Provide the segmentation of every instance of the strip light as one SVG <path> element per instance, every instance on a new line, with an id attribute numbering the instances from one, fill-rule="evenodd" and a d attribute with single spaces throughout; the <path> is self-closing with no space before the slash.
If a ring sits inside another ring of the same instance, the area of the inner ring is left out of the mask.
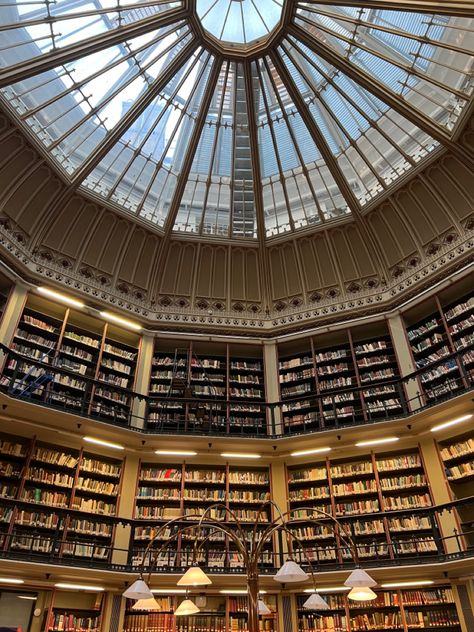
<path id="1" fill-rule="evenodd" d="M 474 416 L 471 414 L 467 414 L 455 419 L 435 426 L 431 428 L 431 432 L 436 432 L 457 424 L 468 420 L 472 418 Z"/>
<path id="2" fill-rule="evenodd" d="M 106 447 L 119 450 L 124 450 L 124 446 L 103 440 L 88 436 L 83 436 L 83 440 L 89 443 Z"/>
<path id="3" fill-rule="evenodd" d="M 166 589 L 168 588 L 164 588 L 160 589 L 151 589 L 152 594 L 186 594 L 187 590 L 185 589 L 178 589 L 174 588 Z"/>
<path id="4" fill-rule="evenodd" d="M 180 450 L 155 450 L 155 454 L 160 455 L 184 456 L 195 456 L 198 454 L 196 451 Z"/>
<path id="5" fill-rule="evenodd" d="M 225 452 L 220 454 L 222 455 L 220 456 L 227 458 L 234 458 L 253 459 L 258 459 L 262 458 L 260 454 L 250 453 L 229 453 Z"/>
<path id="6" fill-rule="evenodd" d="M 399 437 L 387 437 L 385 438 L 377 439 L 357 442 L 355 445 L 357 447 L 363 447 L 381 444 L 393 443 L 399 441 Z"/>
<path id="7" fill-rule="evenodd" d="M 435 584 L 433 580 L 416 580 L 414 581 L 406 581 L 389 583 L 385 583 L 381 584 L 381 588 L 394 588 L 413 587 L 429 585 Z"/>
<path id="8" fill-rule="evenodd" d="M 110 312 L 105 311 L 101 311 L 100 316 L 106 320 L 110 321 L 128 328 L 132 329 L 136 331 L 142 331 L 142 326 L 135 322 L 122 317 Z"/>
<path id="9" fill-rule="evenodd" d="M 247 595 L 249 590 L 245 589 L 222 589 L 218 591 L 220 594 L 237 595 Z M 267 590 L 259 590 L 259 594 L 267 594 Z"/>
<path id="10" fill-rule="evenodd" d="M 63 589 L 80 590 L 100 592 L 104 591 L 103 587 L 91 585 L 83 585 L 71 583 L 57 583 L 53 585 L 57 588 Z"/>
<path id="11" fill-rule="evenodd" d="M 73 298 L 49 288 L 47 287 L 41 286 L 37 288 L 37 292 L 41 294 L 77 308 L 81 309 L 85 307 L 85 303 L 77 299 Z"/>
<path id="12" fill-rule="evenodd" d="M 318 448 L 303 450 L 292 452 L 291 451 L 290 456 L 294 457 L 307 455 L 319 453 L 325 453 L 331 451 L 331 447 L 320 447 L 322 448 Z"/>
<path id="13" fill-rule="evenodd" d="M 26 600 L 30 600 L 35 601 L 39 598 L 37 596 L 19 595 L 16 596 L 20 599 Z"/>
<path id="14" fill-rule="evenodd" d="M 313 588 L 309 588 L 304 590 L 305 593 L 315 593 L 313 592 L 320 593 L 343 592 L 347 592 L 352 589 L 351 588 L 346 586 L 329 586 L 331 587 L 326 587 L 316 588 L 316 590 Z"/>
<path id="15" fill-rule="evenodd" d="M 10 578 L 0 578 L 0 583 L 15 584 L 23 584 L 24 582 L 24 580 L 22 579 Z"/>

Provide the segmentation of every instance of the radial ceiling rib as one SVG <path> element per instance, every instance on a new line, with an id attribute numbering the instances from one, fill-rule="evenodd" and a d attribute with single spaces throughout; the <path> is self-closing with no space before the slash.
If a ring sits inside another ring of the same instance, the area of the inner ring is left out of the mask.
<path id="1" fill-rule="evenodd" d="M 440 0 L 436 1 L 430 0 L 306 0 L 303 4 L 316 4 L 332 6 L 345 6 L 359 8 L 393 10 L 421 13 L 432 13 L 442 15 L 464 17 L 472 17 L 474 10 L 474 3 L 470 0 Z"/>
<path id="2" fill-rule="evenodd" d="M 347 75 L 396 111 L 422 129 L 432 137 L 442 143 L 454 149 L 457 147 L 452 143 L 450 134 L 435 123 L 427 116 L 402 99 L 394 92 L 385 87 L 375 76 L 370 76 L 333 49 L 326 46 L 313 37 L 304 29 L 297 25 L 292 24 L 288 28 L 289 33 L 302 42 L 312 51 Z"/>
<path id="3" fill-rule="evenodd" d="M 459 47 L 453 42 L 444 42 L 438 39 L 433 39 L 427 36 L 418 35 L 413 33 L 396 28 L 376 23 L 372 21 L 370 24 L 359 15 L 356 17 L 346 13 L 339 9 L 334 11 L 321 9 L 321 3 L 316 7 L 305 7 L 305 10 L 317 16 L 324 16 L 334 20 L 339 20 L 343 23 L 348 23 L 356 27 L 361 27 L 367 30 L 385 33 L 412 40 L 422 44 L 431 44 L 439 48 L 443 48 L 447 50 L 461 54 L 467 53 L 463 48 Z"/>
<path id="4" fill-rule="evenodd" d="M 62 48 L 57 49 L 34 58 L 26 60 L 0 71 L 0 89 L 9 85 L 47 71 L 118 44 L 122 43 L 126 40 L 148 34 L 166 26 L 173 24 L 187 17 L 188 13 L 186 9 L 180 8 L 147 17 L 135 23 L 131 23 L 99 34 Z"/>
<path id="5" fill-rule="evenodd" d="M 257 236 L 259 244 L 259 263 L 262 277 L 264 307 L 266 310 L 270 309 L 271 303 L 270 279 L 268 253 L 266 248 L 264 210 L 261 168 L 258 150 L 258 137 L 255 114 L 257 111 L 258 106 L 255 102 L 254 85 L 252 70 L 252 65 L 247 62 L 244 67 L 246 100 L 248 116 L 248 126 L 254 184 L 255 205 L 257 228 Z"/>
<path id="6" fill-rule="evenodd" d="M 347 202 L 356 222 L 359 226 L 362 233 L 370 243 L 373 251 L 378 261 L 379 269 L 384 271 L 388 276 L 388 270 L 377 243 L 373 238 L 370 230 L 361 216 L 359 203 L 343 174 L 327 142 L 310 113 L 307 105 L 292 77 L 278 55 L 273 50 L 270 54 L 271 59 L 291 98 L 297 107 L 306 126 L 315 142 L 331 172 L 334 179 Z"/>
<path id="7" fill-rule="evenodd" d="M 170 245 L 170 240 L 178 211 L 195 154 L 206 118 L 214 93 L 217 82 L 219 78 L 222 63 L 222 59 L 218 58 L 214 58 L 205 89 L 202 95 L 202 99 L 198 113 L 187 147 L 186 153 L 182 160 L 181 170 L 178 176 L 174 192 L 166 220 L 164 226 L 164 235 L 160 245 L 160 251 L 156 259 L 154 269 L 152 273 L 152 280 L 151 287 L 156 287 L 158 283 L 158 278 L 161 273 Z"/>
<path id="8" fill-rule="evenodd" d="M 190 58 L 196 50 L 198 45 L 192 38 L 169 64 L 165 71 L 161 73 L 142 95 L 124 115 L 120 121 L 106 137 L 97 150 L 90 156 L 76 172 L 71 180 L 71 185 L 75 187 L 80 185 L 120 139 L 126 131 L 171 80 L 176 76 L 180 69 Z"/>

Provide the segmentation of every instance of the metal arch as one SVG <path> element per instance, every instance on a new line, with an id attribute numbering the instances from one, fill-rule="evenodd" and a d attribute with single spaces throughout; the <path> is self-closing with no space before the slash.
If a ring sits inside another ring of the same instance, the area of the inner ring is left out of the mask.
<path id="1" fill-rule="evenodd" d="M 70 183 L 73 188 L 77 188 L 119 140 L 123 134 L 144 111 L 153 100 L 163 89 L 192 55 L 198 47 L 198 43 L 192 39 L 171 62 L 164 72 L 153 82 L 143 94 L 121 119 L 115 127 L 106 137 L 97 150 L 92 154 L 87 159 L 70 180 Z"/>
<path id="2" fill-rule="evenodd" d="M 431 13 L 441 15 L 460 17 L 474 17 L 474 3 L 470 0 L 304 0 L 308 4 L 353 7 L 357 8 L 376 9 L 413 12 L 420 13 Z"/>
<path id="3" fill-rule="evenodd" d="M 308 34 L 305 30 L 294 24 L 288 27 L 288 33 L 304 44 L 311 50 L 373 94 L 435 139 L 452 149 L 451 135 L 426 116 L 413 108 L 394 93 L 386 89 L 381 82 L 374 77 L 370 77 L 364 72 L 335 51 L 330 50 Z"/>
<path id="4" fill-rule="evenodd" d="M 178 211 L 182 196 L 186 187 L 187 181 L 207 115 L 219 77 L 221 68 L 223 61 L 221 57 L 214 57 L 214 61 L 209 76 L 204 96 L 192 135 L 187 148 L 182 167 L 181 172 L 178 177 L 176 187 L 169 210 L 163 229 L 163 235 L 160 244 L 160 248 L 151 277 L 150 287 L 154 287 L 170 245 L 170 239 Z"/>
<path id="5" fill-rule="evenodd" d="M 9 85 L 55 68 L 62 65 L 121 43 L 125 40 L 141 36 L 187 18 L 189 14 L 186 9 L 179 8 L 165 13 L 160 17 L 150 16 L 137 23 L 128 25 L 93 36 L 85 40 L 60 49 L 54 50 L 39 57 L 18 63 L 0 72 L 0 89 Z"/>
<path id="6" fill-rule="evenodd" d="M 376 257 L 379 268 L 388 278 L 388 268 L 377 243 L 361 214 L 361 208 L 357 199 L 341 171 L 337 162 L 326 140 L 311 116 L 307 105 L 283 62 L 275 51 L 271 51 L 269 55 L 285 86 L 291 98 L 297 107 L 300 114 L 307 128 L 319 150 L 324 160 L 347 203 L 351 211 L 355 221 L 359 226 L 363 235 L 367 238 L 368 242 L 372 247 L 373 252 Z"/>

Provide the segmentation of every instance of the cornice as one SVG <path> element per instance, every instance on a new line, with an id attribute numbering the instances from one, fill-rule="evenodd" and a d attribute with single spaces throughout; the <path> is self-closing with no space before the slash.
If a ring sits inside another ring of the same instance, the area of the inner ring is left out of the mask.
<path id="1" fill-rule="evenodd" d="M 31 253 L 26 246 L 23 235 L 8 221 L 0 222 L 0 246 L 6 257 L 19 272 L 20 277 L 34 284 L 48 284 L 61 287 L 85 298 L 87 302 L 101 305 L 105 304 L 140 320 L 150 329 L 168 329 L 184 332 L 195 332 L 197 327 L 202 332 L 221 334 L 231 333 L 253 337 L 271 337 L 289 332 L 301 331 L 317 326 L 328 326 L 339 322 L 374 315 L 383 315 L 468 264 L 474 260 L 474 228 L 466 228 L 463 237 L 442 245 L 434 252 L 425 256 L 422 261 L 411 261 L 411 267 L 400 268 L 395 278 L 375 287 L 363 286 L 352 292 L 347 287 L 338 292 L 321 294 L 315 301 L 264 313 L 242 312 L 227 310 L 217 311 L 213 309 L 156 305 L 127 291 L 127 295 L 117 287 L 110 286 L 104 277 L 86 276 L 72 266 L 63 257 L 46 259 L 39 253 Z"/>

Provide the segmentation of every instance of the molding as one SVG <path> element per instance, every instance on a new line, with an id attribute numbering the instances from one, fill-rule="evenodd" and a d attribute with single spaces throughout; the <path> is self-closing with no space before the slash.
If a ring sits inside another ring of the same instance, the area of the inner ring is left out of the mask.
<path id="1" fill-rule="evenodd" d="M 393 278 L 387 282 L 367 283 L 342 289 L 332 287 L 324 293 L 312 293 L 312 303 L 308 300 L 296 306 L 283 306 L 281 310 L 268 311 L 264 314 L 251 311 L 215 311 L 215 306 L 206 302 L 201 303 L 202 309 L 176 305 L 174 300 L 157 305 L 147 300 L 142 290 L 121 284 L 113 288 L 111 279 L 103 274 L 84 267 L 75 272 L 73 262 L 64 257 L 42 249 L 33 254 L 26 248 L 26 237 L 5 218 L 0 223 L 0 245 L 13 266 L 21 270 L 20 276 L 33 283 L 47 283 L 68 288 L 74 293 L 81 295 L 93 303 L 106 304 L 146 322 L 146 326 L 152 329 L 164 327 L 183 332 L 195 331 L 196 327 L 209 333 L 224 334 L 231 332 L 252 337 L 272 337 L 288 332 L 301 331 L 316 326 L 327 326 L 341 321 L 374 315 L 380 316 L 442 280 L 474 260 L 474 226 L 467 225 L 463 240 L 454 238 L 426 251 L 423 260 L 412 260 L 392 271 Z"/>

